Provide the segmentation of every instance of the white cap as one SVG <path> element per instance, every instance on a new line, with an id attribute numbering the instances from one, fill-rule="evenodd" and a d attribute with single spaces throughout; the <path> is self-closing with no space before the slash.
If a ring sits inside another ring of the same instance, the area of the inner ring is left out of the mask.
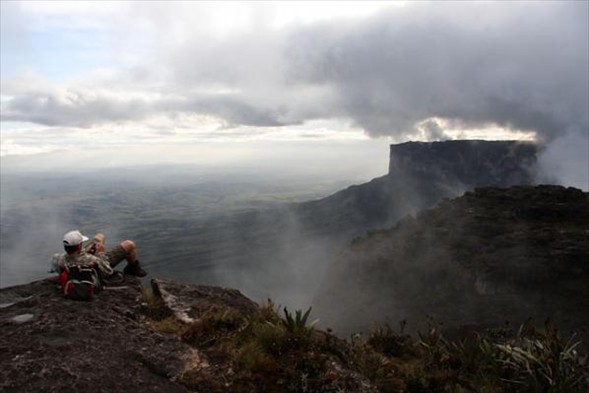
<path id="1" fill-rule="evenodd" d="M 79 230 L 75 230 L 69 232 L 64 235 L 63 242 L 65 246 L 77 246 L 88 240 L 88 237 L 82 235 L 80 231 Z"/>

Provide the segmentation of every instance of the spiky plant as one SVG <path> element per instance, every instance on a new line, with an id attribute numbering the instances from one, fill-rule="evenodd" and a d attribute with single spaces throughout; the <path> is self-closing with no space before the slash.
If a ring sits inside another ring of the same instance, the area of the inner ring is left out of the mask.
<path id="1" fill-rule="evenodd" d="M 284 311 L 285 317 L 282 321 L 283 325 L 289 333 L 302 336 L 308 337 L 312 334 L 314 326 L 319 320 L 316 320 L 308 324 L 307 325 L 308 318 L 311 312 L 312 306 L 303 314 L 302 310 L 296 310 L 294 317 L 285 306 Z"/>
<path id="2" fill-rule="evenodd" d="M 397 334 L 387 325 L 382 327 L 378 327 L 372 331 L 368 339 L 367 344 L 371 346 L 374 350 L 386 355 L 395 357 L 412 356 L 414 351 L 414 346 L 410 335 L 402 334 Z"/>
<path id="3" fill-rule="evenodd" d="M 589 387 L 589 368 L 587 364 L 587 359 L 582 357 L 576 350 L 582 342 L 576 340 L 576 334 L 567 339 L 563 339 L 553 327 L 547 325 L 545 333 L 536 333 L 532 335 L 525 335 L 523 325 L 514 339 L 504 344 L 496 344 L 498 359 L 510 376 L 503 381 L 516 385 L 525 386 L 533 392 L 548 392 L 553 393 L 582 391 Z"/>

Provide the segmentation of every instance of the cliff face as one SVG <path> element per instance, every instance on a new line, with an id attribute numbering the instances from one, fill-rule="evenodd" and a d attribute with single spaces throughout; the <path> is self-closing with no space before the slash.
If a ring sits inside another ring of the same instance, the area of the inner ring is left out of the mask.
<path id="1" fill-rule="evenodd" d="M 303 221 L 317 232 L 327 232 L 350 235 L 359 235 L 368 230 L 383 228 L 391 225 L 407 214 L 432 206 L 444 198 L 457 196 L 478 186 L 506 186 L 532 183 L 534 178 L 537 150 L 535 144 L 513 141 L 488 141 L 466 140 L 425 143 L 421 142 L 409 142 L 391 146 L 389 174 L 364 184 L 350 187 L 331 196 L 317 201 L 301 204 L 297 209 Z"/>
<path id="2" fill-rule="evenodd" d="M 510 188 L 480 188 L 457 199 L 444 201 L 436 208 L 419 213 L 416 218 L 407 217 L 391 229 L 373 232 L 356 240 L 331 268 L 316 298 L 318 309 L 327 324 L 354 330 L 364 328 L 375 320 L 393 323 L 406 319 L 417 327 L 428 315 L 448 326 L 475 324 L 499 324 L 506 319 L 518 323 L 532 317 L 538 323 L 550 316 L 567 328 L 589 328 L 589 224 L 589 195 L 579 190 L 557 186 L 518 186 Z"/>
<path id="3" fill-rule="evenodd" d="M 461 183 L 467 187 L 491 185 L 504 186 L 523 184 L 528 184 L 532 182 L 536 163 L 536 146 L 531 143 L 515 141 L 500 141 L 461 140 L 457 141 L 431 142 L 409 142 L 390 146 L 389 176 L 395 176 L 402 173 L 414 176 L 434 176 L 452 183 Z"/>

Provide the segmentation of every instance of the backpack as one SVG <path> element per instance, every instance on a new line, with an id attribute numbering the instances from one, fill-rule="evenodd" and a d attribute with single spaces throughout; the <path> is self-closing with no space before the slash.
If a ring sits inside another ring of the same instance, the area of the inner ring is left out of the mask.
<path id="1" fill-rule="evenodd" d="M 75 265 L 70 267 L 65 266 L 59 276 L 59 283 L 63 290 L 64 295 L 68 298 L 76 300 L 91 300 L 100 289 L 100 281 L 96 269 L 85 266 Z"/>

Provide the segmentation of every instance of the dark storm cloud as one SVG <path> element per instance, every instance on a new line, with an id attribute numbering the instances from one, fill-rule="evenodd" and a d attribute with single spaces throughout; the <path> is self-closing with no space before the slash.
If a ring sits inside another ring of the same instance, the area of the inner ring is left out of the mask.
<path id="1" fill-rule="evenodd" d="M 472 124 L 494 123 L 513 128 L 535 130 L 544 138 L 572 129 L 586 132 L 588 125 L 589 85 L 588 2 L 467 4 L 455 3 L 420 4 L 400 12 L 396 10 L 360 24 L 351 22 L 346 25 L 324 25 L 293 35 L 292 42 L 293 80 L 327 84 L 337 89 L 344 111 L 371 134 L 404 134 L 420 121 L 435 116 Z"/>

